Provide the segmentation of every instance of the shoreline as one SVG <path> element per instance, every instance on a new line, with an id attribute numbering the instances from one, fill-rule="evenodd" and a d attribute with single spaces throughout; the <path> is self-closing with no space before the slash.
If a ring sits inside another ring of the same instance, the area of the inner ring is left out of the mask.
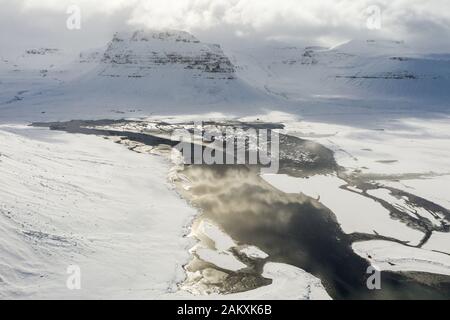
<path id="1" fill-rule="evenodd" d="M 135 143 L 130 143 L 132 144 L 127 146 L 130 148 L 130 145 L 132 150 L 137 151 L 133 149 L 135 148 L 136 147 Z M 129 133 L 130 132 L 123 132 L 122 130 L 122 134 L 125 134 L 126 137 Z M 121 142 L 121 143 L 125 141 L 123 139 L 119 139 L 119 140 L 115 142 Z M 194 220 L 198 219 L 199 216 L 197 216 Z M 107 126 L 106 129 L 109 130 L 111 130 L 111 128 L 108 129 Z M 148 134 L 150 133 L 146 133 L 146 135 Z M 200 216 L 202 215 L 200 212 Z M 166 152 L 168 151 L 166 150 L 165 150 Z M 382 239 L 384 238 L 379 238 Z M 58 128 L 57 126 L 56 128 Z M 109 132 L 111 131 L 107 131 Z M 127 144 L 126 142 L 125 144 Z M 133 141 L 133 138 L 132 139 Z"/>

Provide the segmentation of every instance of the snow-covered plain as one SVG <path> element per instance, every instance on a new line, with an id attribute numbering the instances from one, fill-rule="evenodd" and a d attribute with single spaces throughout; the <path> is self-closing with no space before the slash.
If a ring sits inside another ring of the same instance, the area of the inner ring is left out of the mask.
<path id="1" fill-rule="evenodd" d="M 450 208 L 450 200 L 448 187 L 450 184 L 450 175 L 446 174 L 441 175 L 432 175 L 424 177 L 420 179 L 414 178 L 408 179 L 404 179 L 397 181 L 384 181 L 386 180 L 379 181 L 380 184 L 409 192 L 425 199 L 429 199 L 435 203 L 440 205 L 446 208 Z"/>
<path id="2" fill-rule="evenodd" d="M 0 192 L 1 196 L 0 219 L 1 237 L 0 298 L 129 298 L 152 299 L 177 290 L 177 283 L 184 278 L 183 264 L 189 259 L 188 249 L 192 245 L 188 239 L 183 237 L 187 232 L 191 219 L 197 213 L 173 192 L 167 182 L 168 164 L 160 157 L 129 152 L 123 147 L 98 137 L 66 134 L 35 128 L 1 126 L 0 131 Z M 81 268 L 81 290 L 69 290 L 66 286 L 67 268 L 74 264 Z"/>
<path id="3" fill-rule="evenodd" d="M 424 249 L 432 250 L 438 252 L 445 253 L 450 255 L 450 233 L 438 232 L 434 232 L 431 237 L 424 246 Z"/>
<path id="4" fill-rule="evenodd" d="M 405 197 L 399 198 L 394 197 L 388 189 L 379 188 L 374 190 L 369 190 L 366 192 L 370 195 L 375 196 L 377 199 L 381 199 L 389 203 L 395 207 L 408 214 L 413 217 L 418 216 L 426 219 L 432 223 L 436 226 L 440 226 L 442 222 L 445 222 L 445 218 L 442 214 L 440 215 L 438 214 L 435 216 L 430 212 L 426 209 L 421 207 L 417 207 L 408 203 L 407 199 Z"/>
<path id="5" fill-rule="evenodd" d="M 354 125 L 334 124 L 327 122 L 290 120 L 286 125 L 286 129 L 289 133 L 305 139 L 311 139 L 333 150 L 338 163 L 349 171 L 358 171 L 360 174 L 397 177 L 401 175 L 444 175 L 450 173 L 450 166 L 447 160 L 450 155 L 450 117 L 442 115 L 427 119 L 425 114 L 424 119 L 416 118 L 398 118 L 394 117 L 382 120 L 364 121 L 359 123 L 360 118 L 354 117 Z M 350 122 L 354 115 L 348 114 L 347 118 Z M 420 180 L 424 184 L 428 180 Z"/>
<path id="6" fill-rule="evenodd" d="M 366 259 L 372 264 L 378 267 L 382 270 L 397 271 L 411 271 L 432 273 L 437 274 L 450 275 L 450 256 L 428 250 L 408 247 L 387 241 L 367 241 L 353 244 L 354 251 L 362 257 Z"/>

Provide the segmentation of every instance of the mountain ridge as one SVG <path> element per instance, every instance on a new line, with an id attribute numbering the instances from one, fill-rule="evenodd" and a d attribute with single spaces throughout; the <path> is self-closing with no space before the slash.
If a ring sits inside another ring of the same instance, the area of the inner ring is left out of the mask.
<path id="1" fill-rule="evenodd" d="M 0 110 L 10 115 L 18 114 L 40 121 L 52 116 L 56 121 L 73 117 L 114 117 L 115 112 L 130 116 L 145 116 L 150 114 L 189 113 L 251 114 L 266 110 L 287 110 L 292 113 L 311 112 L 330 110 L 336 105 L 350 105 L 357 106 L 371 104 L 371 108 L 388 109 L 401 102 L 404 109 L 427 111 L 430 106 L 448 108 L 450 93 L 446 88 L 450 86 L 450 55 L 439 55 L 416 53 L 403 41 L 375 40 L 355 40 L 330 48 L 316 46 L 300 47 L 284 44 L 247 51 L 227 51 L 226 55 L 220 45 L 205 43 L 188 32 L 172 30 L 135 30 L 115 33 L 110 40 L 102 49 L 83 51 L 74 62 L 62 64 L 65 53 L 57 48 L 36 47 L 28 49 L 17 59 L 2 58 L 2 80 L 3 92 L 0 96 Z"/>

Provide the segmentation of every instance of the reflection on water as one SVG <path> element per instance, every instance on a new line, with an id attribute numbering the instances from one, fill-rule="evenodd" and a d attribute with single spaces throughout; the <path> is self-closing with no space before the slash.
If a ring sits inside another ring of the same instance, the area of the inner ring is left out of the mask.
<path id="1" fill-rule="evenodd" d="M 258 176 L 258 168 L 242 166 L 187 166 L 183 172 L 192 181 L 188 196 L 195 205 L 202 209 L 202 215 L 199 219 L 209 219 L 216 223 L 235 240 L 243 244 L 253 244 L 269 254 L 269 261 L 286 263 L 299 267 L 321 279 L 328 292 L 333 298 L 374 299 L 448 298 L 450 294 L 450 287 L 444 284 L 442 288 L 433 287 L 421 284 L 404 275 L 382 272 L 382 290 L 369 291 L 366 286 L 368 263 L 352 251 L 350 237 L 342 232 L 332 212 L 315 200 L 302 195 L 286 194 L 275 189 Z"/>
<path id="2" fill-rule="evenodd" d="M 299 267 L 319 278 L 331 296 L 338 299 L 450 299 L 450 277 L 416 273 L 382 273 L 382 290 L 369 290 L 366 286 L 368 262 L 354 253 L 351 248 L 351 244 L 358 236 L 344 234 L 331 211 L 314 199 L 301 195 L 286 194 L 274 188 L 259 177 L 259 168 L 240 165 L 222 166 L 193 165 L 186 166 L 182 172 L 190 181 L 192 187 L 187 190 L 179 187 L 181 193 L 203 212 L 195 222 L 193 228 L 203 219 L 210 219 L 240 244 L 255 245 L 270 255 L 266 261 L 285 263 Z M 313 174 L 334 172 L 337 168 L 332 152 L 319 144 L 282 134 L 280 142 L 280 172 L 299 177 Z M 187 267 L 188 272 L 201 273 L 200 279 L 187 279 L 196 282 L 207 280 L 204 285 L 213 287 L 215 292 L 236 292 L 253 289 L 271 282 L 261 276 L 263 261 L 254 261 L 234 253 L 239 259 L 248 265 L 247 269 L 237 272 L 229 272 L 195 257 Z M 117 142 L 126 144 L 129 140 L 149 146 L 165 145 L 172 148 L 177 142 L 161 137 L 139 128 L 139 126 L 147 127 L 145 122 L 115 121 L 102 120 L 98 121 L 76 121 L 35 125 L 68 132 L 121 137 Z M 120 130 L 121 125 L 129 125 L 136 130 Z M 115 125 L 115 129 L 99 129 L 95 126 L 110 126 Z M 207 243 L 199 234 L 200 241 Z M 160 124 L 159 127 L 172 125 Z M 134 147 L 129 150 L 138 151 Z M 233 126 L 240 125 L 232 122 Z"/>

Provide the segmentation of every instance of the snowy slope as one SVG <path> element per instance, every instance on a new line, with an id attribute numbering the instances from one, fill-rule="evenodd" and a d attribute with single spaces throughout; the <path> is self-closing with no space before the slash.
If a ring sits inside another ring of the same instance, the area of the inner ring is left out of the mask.
<path id="1" fill-rule="evenodd" d="M 379 100 L 389 100 L 396 99 L 411 102 L 416 102 L 448 106 L 450 79 L 450 55 L 419 54 L 400 41 L 374 40 L 354 40 L 333 48 L 285 46 L 281 45 L 255 49 L 248 51 L 234 52 L 235 61 L 239 61 L 238 73 L 244 78 L 257 84 L 272 94 L 293 100 L 302 101 L 313 99 L 327 98 Z"/>
<path id="2" fill-rule="evenodd" d="M 86 52 L 80 55 L 78 63 L 73 65 L 74 73 L 79 75 L 76 79 L 64 81 L 60 86 L 45 88 L 45 94 L 41 92 L 31 99 L 24 99 L 13 106 L 0 104 L 0 112 L 9 118 L 18 117 L 25 121 L 51 119 L 71 119 L 84 114 L 84 118 L 107 117 L 116 117 L 125 113 L 134 116 L 138 114 L 147 115 L 154 113 L 198 113 L 218 111 L 244 113 L 274 105 L 275 100 L 259 89 L 253 87 L 236 76 L 234 66 L 218 45 L 204 44 L 189 33 L 178 31 L 135 31 L 116 34 L 101 55 L 95 51 Z M 85 71 L 80 75 L 80 68 Z"/>
<path id="3" fill-rule="evenodd" d="M 0 187 L 1 193 L 0 216 L 0 299 L 11 298 L 100 298 L 129 298 L 152 299 L 177 290 L 177 283 L 185 277 L 182 266 L 189 258 L 188 248 L 192 245 L 183 235 L 195 211 L 191 208 L 171 190 L 167 182 L 168 165 L 162 158 L 130 152 L 124 147 L 98 137 L 66 134 L 36 128 L 1 126 L 0 131 Z M 67 268 L 73 264 L 81 268 L 81 290 L 70 291 L 65 284 L 68 278 Z"/>
<path id="4" fill-rule="evenodd" d="M 62 50 L 49 48 L 26 49 L 20 57 L 2 58 L 0 64 L 0 121 L 27 121 L 68 120 L 74 118 L 107 118 L 156 115 L 219 113 L 231 115 L 248 115 L 276 109 L 298 114 L 327 114 L 332 110 L 346 113 L 371 112 L 383 113 L 387 110 L 445 111 L 449 109 L 450 88 L 450 55 L 418 53 L 403 42 L 382 40 L 356 40 L 331 48 L 282 45 L 228 51 L 224 53 L 220 46 L 203 43 L 192 35 L 182 31 L 142 31 L 116 33 L 104 48 L 84 51 L 69 63 Z"/>
<path id="5" fill-rule="evenodd" d="M 51 48 L 32 48 L 30 49 L 25 49 L 17 56 L 2 56 L 0 59 L 0 84 L 1 88 L 0 99 L 0 106 L 10 104 L 21 100 L 31 92 L 45 86 L 49 87 L 58 85 L 63 72 L 58 67 L 62 64 L 66 57 L 59 49 Z"/>

